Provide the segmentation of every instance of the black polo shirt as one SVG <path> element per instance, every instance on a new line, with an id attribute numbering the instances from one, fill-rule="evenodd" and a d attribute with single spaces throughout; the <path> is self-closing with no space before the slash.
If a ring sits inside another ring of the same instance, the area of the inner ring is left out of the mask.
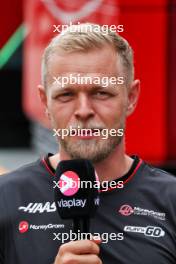
<path id="1" fill-rule="evenodd" d="M 101 189 L 100 200 L 101 198 L 100 206 L 95 216 L 91 221 L 91 234 L 101 234 L 102 238 L 100 257 L 104 264 L 129 264 L 133 263 L 138 264 L 176 264 L 176 178 L 173 176 L 161 170 L 151 167 L 136 156 L 134 156 L 134 162 L 128 173 L 116 181 L 124 181 L 124 188 L 116 188 L 107 190 Z M 54 171 L 50 165 L 48 156 L 43 159 L 22 167 L 1 177 L 0 178 L 0 264 L 52 264 L 62 243 L 61 239 L 63 234 L 70 234 L 72 231 L 72 220 L 60 220 L 54 201 Z M 70 241 L 67 238 L 65 242 Z"/>

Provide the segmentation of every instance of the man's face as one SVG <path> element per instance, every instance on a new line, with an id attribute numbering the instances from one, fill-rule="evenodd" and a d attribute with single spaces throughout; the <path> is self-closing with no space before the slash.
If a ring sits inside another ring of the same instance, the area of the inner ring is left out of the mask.
<path id="1" fill-rule="evenodd" d="M 97 128 L 101 130 L 105 128 L 109 129 L 124 129 L 126 116 L 128 115 L 129 97 L 129 93 L 125 83 L 123 84 L 110 84 L 106 87 L 102 87 L 101 85 L 89 84 L 68 84 L 63 87 L 54 81 L 53 77 L 70 76 L 70 74 L 77 76 L 88 76 L 92 78 L 97 77 L 101 80 L 103 76 L 116 77 L 123 76 L 125 81 L 124 71 L 123 70 L 116 52 L 110 47 L 104 47 L 106 48 L 93 50 L 86 53 L 81 52 L 77 52 L 69 54 L 63 54 L 61 51 L 57 53 L 52 54 L 48 62 L 48 74 L 49 74 L 47 91 L 46 92 L 46 106 L 50 117 L 51 123 L 53 128 L 58 129 L 73 127 L 89 128 L 93 129 Z M 61 150 L 65 152 L 70 158 L 83 158 L 98 162 L 106 158 L 122 141 L 122 137 L 109 135 L 107 139 L 102 139 L 102 136 L 96 137 L 88 135 L 83 137 L 75 136 L 68 136 L 63 139 L 59 138 Z"/>

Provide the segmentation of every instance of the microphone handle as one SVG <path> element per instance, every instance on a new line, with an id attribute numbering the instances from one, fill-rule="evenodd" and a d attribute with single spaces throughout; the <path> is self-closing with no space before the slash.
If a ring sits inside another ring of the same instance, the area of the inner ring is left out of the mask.
<path id="1" fill-rule="evenodd" d="M 78 234 L 78 231 L 80 231 L 80 233 L 89 233 L 90 231 L 90 220 L 87 216 L 87 218 L 77 218 L 73 219 L 73 232 L 77 234 Z"/>

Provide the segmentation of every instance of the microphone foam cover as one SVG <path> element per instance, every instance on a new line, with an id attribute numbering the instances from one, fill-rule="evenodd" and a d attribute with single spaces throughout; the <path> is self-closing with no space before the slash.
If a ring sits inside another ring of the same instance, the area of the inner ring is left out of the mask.
<path id="1" fill-rule="evenodd" d="M 61 161 L 58 165 L 56 170 L 55 179 L 57 183 L 57 186 L 54 190 L 54 194 L 56 206 L 59 214 L 62 219 L 86 218 L 86 217 L 90 218 L 93 217 L 99 205 L 100 200 L 99 195 L 99 182 L 98 177 L 91 162 L 85 159 L 77 159 L 73 160 L 67 160 Z"/>

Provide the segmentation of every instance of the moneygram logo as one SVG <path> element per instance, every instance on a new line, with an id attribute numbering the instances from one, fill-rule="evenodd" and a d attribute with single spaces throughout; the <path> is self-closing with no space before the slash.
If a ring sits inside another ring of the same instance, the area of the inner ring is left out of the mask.
<path id="1" fill-rule="evenodd" d="M 30 223 L 30 224 L 26 221 L 21 221 L 19 224 L 19 225 L 18 229 L 20 233 L 25 233 L 30 230 L 37 231 L 44 231 L 56 229 L 62 229 L 66 226 L 63 224 L 54 224 L 52 223 L 39 225 L 33 224 Z"/>
<path id="2" fill-rule="evenodd" d="M 122 215 L 125 216 L 129 216 L 133 214 L 134 215 L 143 216 L 147 216 L 164 221 L 166 218 L 166 214 L 162 212 L 157 212 L 152 210 L 146 209 L 141 208 L 136 206 L 134 207 L 133 207 L 129 205 L 126 204 L 121 206 L 118 212 Z"/>
<path id="3" fill-rule="evenodd" d="M 77 193 L 79 189 L 79 183 L 80 179 L 78 175 L 75 172 L 71 171 L 67 171 L 65 172 L 63 173 L 65 174 L 62 174 L 59 181 L 59 185 L 61 193 L 65 195 L 66 196 L 71 196 Z M 74 186 L 73 184 L 74 182 Z"/>
<path id="4" fill-rule="evenodd" d="M 29 225 L 27 221 L 22 221 L 19 223 L 19 227 L 18 228 L 20 233 L 24 233 L 28 231 L 29 227 Z"/>

